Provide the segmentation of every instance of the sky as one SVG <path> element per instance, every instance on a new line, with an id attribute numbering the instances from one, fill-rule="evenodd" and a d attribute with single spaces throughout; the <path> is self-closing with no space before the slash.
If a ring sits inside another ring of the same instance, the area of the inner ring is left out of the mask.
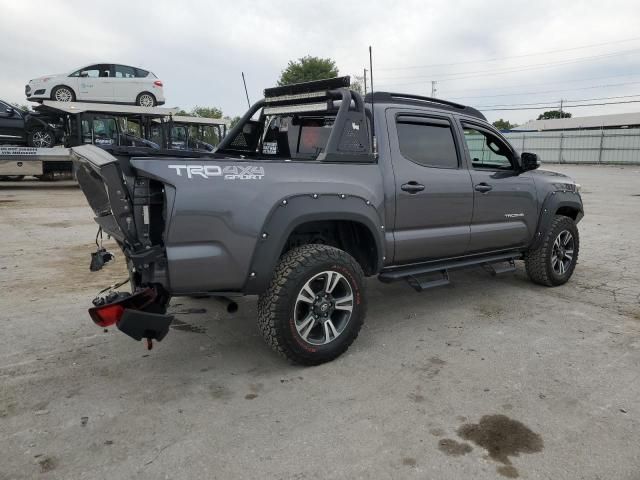
<path id="1" fill-rule="evenodd" d="M 101 62 L 129 64 L 153 71 L 165 84 L 166 107 L 178 106 L 187 110 L 197 105 L 220 107 L 227 116 L 242 115 L 247 105 L 240 72 L 245 72 L 251 101 L 261 98 L 263 89 L 275 85 L 288 61 L 307 55 L 334 58 L 342 75 L 360 75 L 369 67 L 368 46 L 373 46 L 374 89 L 431 96 L 432 81 L 436 81 L 436 96 L 480 108 L 491 122 L 500 117 L 520 125 L 547 109 L 523 110 L 523 104 L 550 105 L 572 105 L 572 99 L 590 103 L 640 101 L 640 2 L 630 1 L 406 1 L 344 0 L 340 2 L 310 1 L 206 1 L 174 0 L 93 2 L 69 0 L 0 0 L 0 99 L 25 104 L 24 85 L 36 76 L 72 71 L 86 65 Z M 610 105 L 564 108 L 576 116 L 640 111 L 640 102 Z M 514 110 L 492 111 L 497 108 L 518 108 Z"/>

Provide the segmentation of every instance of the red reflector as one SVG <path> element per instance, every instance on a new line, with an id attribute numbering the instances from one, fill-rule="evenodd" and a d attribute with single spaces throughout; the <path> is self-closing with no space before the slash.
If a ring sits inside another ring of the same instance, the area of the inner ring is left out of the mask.
<path id="1" fill-rule="evenodd" d="M 155 82 L 154 80 L 154 85 L 158 86 L 159 87 L 163 87 L 163 85 L 162 81 L 158 80 L 156 80 Z"/>
<path id="2" fill-rule="evenodd" d="M 112 305 L 108 305 L 92 309 L 90 313 L 92 318 L 97 325 L 101 327 L 107 327 L 111 326 L 115 324 L 119 321 L 122 316 L 124 311 L 124 307 L 119 304 L 114 304 Z"/>

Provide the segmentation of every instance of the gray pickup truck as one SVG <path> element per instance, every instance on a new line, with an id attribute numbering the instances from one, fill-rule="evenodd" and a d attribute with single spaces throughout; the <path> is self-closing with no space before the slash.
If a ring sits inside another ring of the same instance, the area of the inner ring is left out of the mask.
<path id="1" fill-rule="evenodd" d="M 173 317 L 166 313 L 171 296 L 207 295 L 221 299 L 233 310 L 233 296 L 258 295 L 258 325 L 273 349 L 298 364 L 312 365 L 330 361 L 346 351 L 358 334 L 366 313 L 366 277 L 377 275 L 382 282 L 405 280 L 415 289 L 421 290 L 449 283 L 449 270 L 479 265 L 494 274 L 514 270 L 516 260 L 523 260 L 532 282 L 553 287 L 567 282 L 576 266 L 579 244 L 577 225 L 584 213 L 578 185 L 564 175 L 540 170 L 536 154 L 518 153 L 478 110 L 438 99 L 382 92 L 362 96 L 349 89 L 348 77 L 266 89 L 264 99 L 256 103 L 220 143 L 215 153 L 177 156 L 176 152 L 104 150 L 91 145 L 73 148 L 78 180 L 101 229 L 117 240 L 127 260 L 132 293 L 109 292 L 96 298 L 89 314 L 99 326 L 114 325 L 134 339 L 161 340 L 167 333 Z M 102 249 L 92 255 L 109 255 Z"/>

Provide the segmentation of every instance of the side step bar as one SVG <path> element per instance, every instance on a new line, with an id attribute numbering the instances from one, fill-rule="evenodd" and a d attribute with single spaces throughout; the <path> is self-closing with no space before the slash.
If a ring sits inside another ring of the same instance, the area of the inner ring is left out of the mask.
<path id="1" fill-rule="evenodd" d="M 493 275 L 515 271 L 515 260 L 522 258 L 522 252 L 507 252 L 506 253 L 480 256 L 454 260 L 442 261 L 404 267 L 397 267 L 380 273 L 378 279 L 386 284 L 400 280 L 405 280 L 417 291 L 422 291 L 426 289 L 450 284 L 449 271 L 477 266 L 482 266 Z"/>

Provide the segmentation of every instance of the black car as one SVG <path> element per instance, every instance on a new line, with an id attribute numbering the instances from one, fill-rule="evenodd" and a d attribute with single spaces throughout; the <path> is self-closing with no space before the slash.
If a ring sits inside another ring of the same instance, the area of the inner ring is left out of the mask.
<path id="1" fill-rule="evenodd" d="M 0 100 L 0 144 L 9 145 L 26 145 L 31 147 L 44 148 L 52 147 L 57 144 L 61 143 L 63 136 L 63 131 L 60 119 L 56 116 L 50 116 L 37 113 L 24 111 L 6 102 Z"/>

